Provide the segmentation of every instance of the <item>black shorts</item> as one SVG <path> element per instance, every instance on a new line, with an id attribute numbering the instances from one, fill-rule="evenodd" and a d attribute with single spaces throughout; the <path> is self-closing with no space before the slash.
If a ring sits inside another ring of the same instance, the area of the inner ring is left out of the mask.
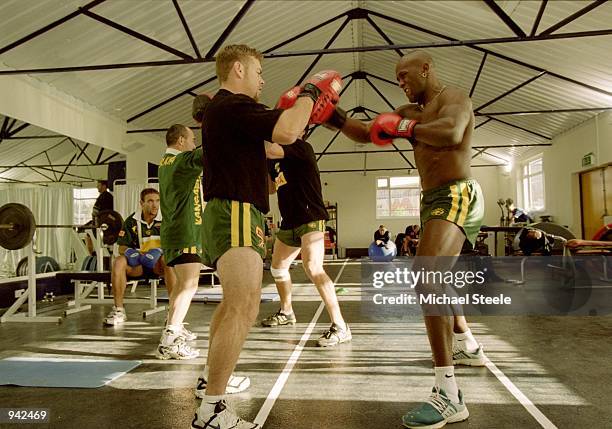
<path id="1" fill-rule="evenodd" d="M 183 253 L 173 259 L 166 264 L 167 266 L 172 267 L 178 265 L 192 263 L 201 263 L 201 256 L 196 253 Z"/>

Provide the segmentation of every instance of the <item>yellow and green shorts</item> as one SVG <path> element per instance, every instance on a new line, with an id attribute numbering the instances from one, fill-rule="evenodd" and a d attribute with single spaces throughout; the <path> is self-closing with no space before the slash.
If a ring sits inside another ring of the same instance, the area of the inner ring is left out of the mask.
<path id="1" fill-rule="evenodd" d="M 263 259 L 265 255 L 264 215 L 252 204 L 243 202 L 215 198 L 207 203 L 204 211 L 203 234 L 203 254 L 202 263 L 214 268 L 218 259 L 231 248 L 240 247 L 250 247 L 257 251 Z"/>
<path id="2" fill-rule="evenodd" d="M 484 199 L 480 185 L 475 179 L 464 179 L 445 184 L 439 187 L 423 192 L 421 197 L 420 216 L 422 228 L 425 228 L 428 220 L 433 219 L 443 219 L 453 223 L 462 229 L 467 239 L 473 246 L 480 229 L 484 215 Z"/>
<path id="3" fill-rule="evenodd" d="M 202 248 L 198 246 L 192 246 L 179 249 L 168 249 L 164 248 L 163 251 L 166 265 L 172 267 L 178 265 L 189 263 L 201 263 L 202 259 Z"/>
<path id="4" fill-rule="evenodd" d="M 299 226 L 295 228 L 291 229 L 281 229 L 277 232 L 276 237 L 278 239 L 283 243 L 289 246 L 294 247 L 301 247 L 301 237 L 306 234 L 312 232 L 325 232 L 325 220 L 317 220 Z"/>

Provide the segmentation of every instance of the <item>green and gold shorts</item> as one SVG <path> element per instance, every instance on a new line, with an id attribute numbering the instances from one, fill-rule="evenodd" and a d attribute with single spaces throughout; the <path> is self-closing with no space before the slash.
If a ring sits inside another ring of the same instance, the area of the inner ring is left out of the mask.
<path id="1" fill-rule="evenodd" d="M 464 233 L 467 239 L 473 246 L 480 229 L 484 215 L 484 199 L 480 185 L 475 179 L 464 179 L 457 181 L 451 182 L 436 188 L 423 192 L 421 198 L 420 215 L 422 228 L 425 228 L 426 222 L 431 219 L 443 219 L 453 223 L 460 227 Z"/>
<path id="2" fill-rule="evenodd" d="M 204 211 L 203 234 L 203 254 L 202 263 L 211 267 L 216 267 L 217 260 L 230 249 L 236 247 L 250 247 L 257 251 L 263 259 L 265 254 L 264 216 L 253 204 L 229 200 L 215 198 L 207 203 Z"/>
<path id="3" fill-rule="evenodd" d="M 283 243 L 289 246 L 294 247 L 301 247 L 301 237 L 306 234 L 312 232 L 318 231 L 319 232 L 325 232 L 325 220 L 317 220 L 299 226 L 295 228 L 291 229 L 281 229 L 277 232 L 276 237 L 278 239 Z"/>

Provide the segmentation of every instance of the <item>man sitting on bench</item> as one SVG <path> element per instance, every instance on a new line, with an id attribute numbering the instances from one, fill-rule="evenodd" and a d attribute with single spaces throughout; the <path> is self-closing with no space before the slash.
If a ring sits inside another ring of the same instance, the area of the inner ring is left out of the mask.
<path id="1" fill-rule="evenodd" d="M 114 300 L 114 307 L 104 320 L 104 325 L 113 326 L 121 324 L 127 320 L 123 303 L 127 280 L 127 277 L 145 277 L 154 278 L 163 275 L 169 296 L 176 279 L 174 273 L 165 263 L 162 253 L 160 237 L 161 217 L 159 210 L 160 202 L 159 192 L 152 188 L 146 188 L 141 192 L 140 197 L 141 212 L 131 214 L 124 222 L 118 241 L 120 255 L 115 259 L 112 269 L 112 289 Z"/>

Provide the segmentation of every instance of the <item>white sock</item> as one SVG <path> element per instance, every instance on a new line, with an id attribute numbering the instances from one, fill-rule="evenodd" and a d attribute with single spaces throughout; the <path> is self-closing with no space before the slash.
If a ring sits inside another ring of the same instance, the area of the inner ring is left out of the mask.
<path id="1" fill-rule="evenodd" d="M 435 385 L 443 390 L 446 394 L 449 399 L 455 403 L 459 402 L 458 392 L 458 388 L 454 374 L 454 366 L 448 366 L 446 367 L 434 367 L 435 377 Z"/>
<path id="2" fill-rule="evenodd" d="M 177 334 L 180 333 L 181 329 L 182 329 L 182 325 L 173 325 L 167 324 L 165 328 L 165 329 Z"/>
<path id="3" fill-rule="evenodd" d="M 219 395 L 213 396 L 205 395 L 199 408 L 199 415 L 206 415 L 211 414 L 214 410 L 216 403 L 224 399 L 224 395 Z"/>
<path id="4" fill-rule="evenodd" d="M 202 370 L 202 375 L 204 379 L 208 380 L 209 370 L 208 365 L 205 365 L 203 371 Z"/>
<path id="5" fill-rule="evenodd" d="M 454 333 L 454 337 L 458 345 L 461 350 L 470 352 L 471 353 L 475 352 L 479 347 L 478 343 L 475 339 L 470 329 L 463 333 Z"/>
<path id="6" fill-rule="evenodd" d="M 179 335 L 180 331 L 180 327 L 178 327 L 175 325 L 167 325 L 162 332 L 161 341 L 162 344 L 167 346 L 173 344 L 176 339 Z"/>
<path id="7" fill-rule="evenodd" d="M 115 310 L 123 312 L 125 312 L 125 308 L 123 306 L 119 307 L 120 306 L 114 306 Z"/>

